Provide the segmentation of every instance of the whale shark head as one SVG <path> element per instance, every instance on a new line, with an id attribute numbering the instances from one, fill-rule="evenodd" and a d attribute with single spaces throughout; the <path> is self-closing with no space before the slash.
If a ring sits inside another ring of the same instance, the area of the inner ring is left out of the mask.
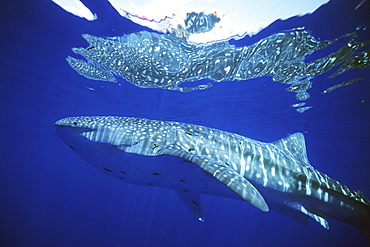
<path id="1" fill-rule="evenodd" d="M 90 141 L 101 143 L 106 143 L 114 146 L 119 149 L 128 153 L 134 153 L 149 156 L 153 156 L 158 155 L 160 151 L 174 144 L 174 137 L 176 137 L 176 129 L 171 127 L 171 123 L 144 119 L 125 117 L 103 116 L 84 116 L 80 117 L 70 117 L 59 120 L 54 124 L 59 128 L 63 128 L 64 136 L 67 131 L 70 136 L 84 138 Z"/>

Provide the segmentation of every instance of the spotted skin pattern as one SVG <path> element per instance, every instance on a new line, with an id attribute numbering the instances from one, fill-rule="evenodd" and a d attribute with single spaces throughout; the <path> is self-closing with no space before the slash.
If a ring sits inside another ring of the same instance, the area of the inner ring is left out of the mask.
<path id="1" fill-rule="evenodd" d="M 145 31 L 129 34 L 119 37 L 112 37 L 104 38 L 86 34 L 81 35 L 90 45 L 86 48 L 72 48 L 73 52 L 86 58 L 87 61 L 68 56 L 67 60 L 68 64 L 81 75 L 89 79 L 115 82 L 118 76 L 141 88 L 159 88 L 184 92 L 207 89 L 212 86 L 211 82 L 193 87 L 183 87 L 182 83 L 208 79 L 215 82 L 239 80 L 245 80 L 267 76 L 278 82 L 291 85 L 287 90 L 296 93 L 297 100 L 306 100 L 310 95 L 306 92 L 311 86 L 313 77 L 320 75 L 342 64 L 332 77 L 353 69 L 361 69 L 368 68 L 370 64 L 369 55 L 369 50 L 354 55 L 357 51 L 370 43 L 370 40 L 362 43 L 355 41 L 356 35 L 352 33 L 344 36 L 351 36 L 351 40 L 338 50 L 326 56 L 308 63 L 304 62 L 309 55 L 334 43 L 343 37 L 329 41 L 318 41 L 307 30 L 297 29 L 286 32 L 274 34 L 259 41 L 249 46 L 239 47 L 232 45 L 228 42 L 223 42 L 202 46 L 191 45 L 183 39 L 171 34 L 159 34 Z"/>
<path id="2" fill-rule="evenodd" d="M 73 117 L 62 119 L 56 122 L 57 127 L 80 129 L 79 135 L 90 142 L 97 143 L 106 143 L 126 153 L 131 153 L 146 156 L 154 156 L 169 155 L 184 158 L 196 164 L 232 190 L 245 200 L 249 202 L 263 211 L 268 211 L 270 206 L 277 211 L 285 211 L 274 205 L 280 205 L 284 209 L 288 208 L 294 212 L 285 214 L 299 221 L 305 221 L 301 216 L 312 218 L 324 227 L 329 228 L 326 218 L 334 218 L 356 226 L 366 233 L 369 225 L 370 213 L 370 202 L 363 196 L 362 192 L 352 190 L 325 174 L 318 171 L 308 163 L 303 133 L 296 133 L 272 143 L 266 143 L 250 139 L 237 134 L 197 125 L 177 122 L 158 121 L 140 118 L 105 116 L 97 116 L 95 117 Z"/>

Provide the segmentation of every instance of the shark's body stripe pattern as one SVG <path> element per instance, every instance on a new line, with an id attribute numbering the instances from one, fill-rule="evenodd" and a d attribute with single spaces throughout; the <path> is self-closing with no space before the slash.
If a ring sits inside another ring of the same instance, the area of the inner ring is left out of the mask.
<path id="1" fill-rule="evenodd" d="M 314 219 L 324 227 L 329 228 L 325 217 L 332 217 L 357 226 L 367 234 L 370 224 L 370 203 L 360 191 L 354 191 L 311 166 L 308 162 L 304 138 L 301 133 L 296 133 L 272 143 L 264 143 L 235 134 L 202 126 L 176 122 L 168 122 L 136 118 L 118 117 L 73 117 L 60 120 L 55 124 L 64 128 L 81 129 L 78 133 L 78 137 L 94 143 L 106 143 L 124 152 L 147 156 L 171 155 L 186 159 L 196 164 L 231 189 L 241 197 L 266 212 L 269 206 L 269 200 L 273 205 L 277 202 L 284 207 L 296 210 L 305 215 Z M 186 206 L 191 209 L 194 205 L 190 204 Z"/>
<path id="2" fill-rule="evenodd" d="M 197 153 L 214 158 L 235 167 L 238 173 L 243 174 L 248 173 L 247 177 L 259 182 L 264 186 L 268 186 L 270 182 L 278 182 L 278 187 L 285 192 L 298 189 L 298 184 L 295 180 L 290 181 L 285 178 L 291 178 L 295 175 L 301 185 L 305 185 L 304 193 L 307 195 L 312 195 L 311 187 L 315 186 L 341 193 L 363 203 L 370 205 L 369 201 L 356 191 L 351 190 L 342 184 L 324 174 L 319 172 L 309 165 L 305 153 L 302 161 L 297 159 L 295 153 L 299 150 L 305 149 L 305 145 L 291 148 L 287 145 L 288 141 L 281 140 L 283 149 L 279 149 L 272 144 L 259 142 L 239 135 L 218 130 L 195 125 L 176 122 L 166 122 L 151 120 L 134 118 L 112 117 L 98 117 L 101 119 L 84 119 L 86 128 L 96 129 L 100 131 L 83 132 L 83 135 L 88 139 L 95 142 L 101 142 L 110 143 L 118 146 L 125 151 L 150 156 L 162 155 L 161 150 L 170 147 L 191 152 L 195 151 Z M 303 137 L 300 133 L 288 139 L 291 141 L 297 141 L 302 144 Z M 286 155 L 289 155 L 293 162 L 287 163 Z M 223 140 L 222 144 L 215 140 L 217 136 Z M 272 162 L 277 162 L 279 166 L 272 164 Z M 231 149 L 235 154 L 230 156 Z M 277 157 L 277 153 L 285 154 Z M 274 181 L 271 181 L 271 177 L 275 177 Z M 244 162 L 239 162 L 239 160 L 244 160 Z M 240 163 L 245 163 L 241 167 Z M 233 157 L 236 156 L 237 162 Z"/>

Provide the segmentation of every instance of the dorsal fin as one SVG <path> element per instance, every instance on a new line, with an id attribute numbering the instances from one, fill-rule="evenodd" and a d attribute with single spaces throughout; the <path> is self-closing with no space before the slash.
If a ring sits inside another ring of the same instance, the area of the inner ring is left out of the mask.
<path id="1" fill-rule="evenodd" d="M 303 163 L 309 165 L 308 159 L 307 157 L 305 141 L 304 136 L 302 133 L 297 132 L 297 133 L 292 134 L 273 143 L 275 146 L 284 151 L 289 153 L 294 157 L 298 159 Z"/>

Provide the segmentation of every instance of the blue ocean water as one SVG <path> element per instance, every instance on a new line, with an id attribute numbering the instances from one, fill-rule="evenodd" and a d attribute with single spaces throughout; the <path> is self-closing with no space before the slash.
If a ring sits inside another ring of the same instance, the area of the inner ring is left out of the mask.
<path id="1" fill-rule="evenodd" d="M 105 175 L 88 164 L 68 148 L 55 134 L 54 122 L 62 117 L 84 115 L 110 115 L 144 117 L 152 119 L 192 123 L 236 133 L 265 142 L 275 141 L 294 132 L 304 132 L 309 162 L 316 168 L 355 190 L 363 190 L 365 197 L 370 198 L 370 128 L 370 70 L 352 70 L 334 78 L 328 78 L 329 72 L 313 78 L 313 86 L 309 91 L 311 97 L 305 102 L 314 107 L 300 115 L 290 105 L 296 103 L 295 94 L 285 90 L 289 85 L 273 82 L 269 76 L 245 81 L 221 82 L 206 90 L 184 93 L 160 89 L 142 89 L 120 79 L 117 84 L 85 79 L 70 68 L 65 58 L 72 54 L 71 47 L 87 47 L 80 34 L 87 33 L 98 36 L 118 36 L 144 30 L 152 31 L 120 17 L 107 1 L 84 1 L 99 17 L 98 21 L 90 22 L 70 15 L 52 1 L 3 1 L 0 5 L 1 17 L 0 74 L 0 148 L 1 167 L 0 178 L 0 246 L 365 246 L 366 237 L 355 227 L 329 219 L 330 230 L 326 230 L 311 219 L 308 225 L 301 225 L 288 217 L 273 211 L 264 213 L 245 202 L 205 195 L 201 197 L 206 222 L 200 222 L 187 211 L 174 191 L 163 188 L 146 188 L 128 184 Z M 250 45 L 275 33 L 303 26 L 315 37 L 321 40 L 332 40 L 359 28 L 358 42 L 370 40 L 369 21 L 370 5 L 367 0 L 356 10 L 359 1 L 332 0 L 311 15 L 276 22 L 256 35 L 231 43 L 242 46 Z M 357 77 L 365 79 L 327 94 L 320 93 L 329 87 Z M 311 55 L 317 58 L 325 55 L 330 51 L 324 50 Z"/>

